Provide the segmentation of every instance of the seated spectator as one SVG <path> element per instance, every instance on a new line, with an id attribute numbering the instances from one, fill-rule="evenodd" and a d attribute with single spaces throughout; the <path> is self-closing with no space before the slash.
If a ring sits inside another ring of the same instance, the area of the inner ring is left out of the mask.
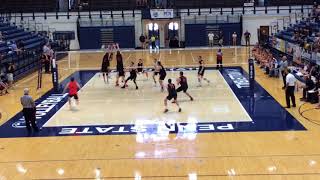
<path id="1" fill-rule="evenodd" d="M 10 42 L 9 40 L 8 44 L 9 48 L 12 52 L 16 52 L 18 56 L 19 55 L 23 52 L 22 51 L 21 49 L 18 49 L 17 44 L 13 41 Z"/>
<path id="2" fill-rule="evenodd" d="M 23 51 L 25 50 L 25 46 L 23 42 L 24 41 L 19 41 L 17 44 L 17 48 Z"/>
<path id="3" fill-rule="evenodd" d="M 14 82 L 14 75 L 15 67 L 13 63 L 11 62 L 10 62 L 7 68 L 7 69 L 6 73 L 7 72 L 8 88 L 8 89 L 12 87 Z"/>
<path id="4" fill-rule="evenodd" d="M 3 82 L 2 81 L 0 78 L 0 94 L 1 96 L 5 94 L 6 94 L 10 93 L 8 92 L 8 88 L 7 84 L 6 84 Z"/>
<path id="5" fill-rule="evenodd" d="M 7 94 L 8 94 L 8 85 L 6 75 L 3 71 L 1 71 L 0 76 L 0 95 Z"/>
<path id="6" fill-rule="evenodd" d="M 1 31 L 0 32 L 0 42 L 3 42 L 3 37 Z"/>
<path id="7" fill-rule="evenodd" d="M 302 101 L 307 101 L 307 97 L 308 91 L 313 90 L 315 88 L 315 84 L 311 78 L 311 75 L 307 75 L 306 77 L 305 75 L 305 85 L 303 87 L 303 97 L 299 99 Z"/>

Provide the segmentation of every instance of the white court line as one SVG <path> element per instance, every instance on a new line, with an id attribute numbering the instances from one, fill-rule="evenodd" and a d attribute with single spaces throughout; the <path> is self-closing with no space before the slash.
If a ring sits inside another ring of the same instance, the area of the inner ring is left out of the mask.
<path id="1" fill-rule="evenodd" d="M 191 54 L 192 59 L 194 63 L 196 62 L 192 52 L 190 52 Z"/>
<path id="2" fill-rule="evenodd" d="M 55 114 L 51 117 L 50 118 L 45 124 L 44 123 L 42 127 L 46 127 L 44 126 L 53 119 L 64 107 L 65 109 L 65 105 L 66 107 L 68 103 L 68 100 Z M 78 92 L 80 95 L 82 92 L 83 91 L 79 91 L 81 90 L 88 86 L 93 79 L 95 79 L 96 76 L 98 76 L 97 72 L 86 84 L 82 87 L 81 88 Z"/>
<path id="3" fill-rule="evenodd" d="M 240 101 L 231 88 L 227 82 L 224 78 L 220 71 L 218 71 L 218 73 L 221 77 L 222 78 L 224 83 L 225 83 L 228 88 L 232 93 L 235 98 L 238 102 L 240 106 L 242 109 L 252 122 L 253 122 L 253 121 L 248 113 L 242 105 Z"/>

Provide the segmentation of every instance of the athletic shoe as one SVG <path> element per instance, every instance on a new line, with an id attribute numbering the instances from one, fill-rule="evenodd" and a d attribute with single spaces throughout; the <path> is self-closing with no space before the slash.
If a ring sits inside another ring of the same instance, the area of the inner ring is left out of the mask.
<path id="1" fill-rule="evenodd" d="M 165 109 L 164 113 L 167 113 L 168 111 L 168 109 Z"/>
<path id="2" fill-rule="evenodd" d="M 179 108 L 178 112 L 181 112 L 182 110 L 183 109 Z"/>
<path id="3" fill-rule="evenodd" d="M 191 97 L 190 100 L 193 101 L 195 100 Z"/>
<path id="4" fill-rule="evenodd" d="M 138 90 L 138 86 L 137 85 L 136 90 Z"/>
<path id="5" fill-rule="evenodd" d="M 120 88 L 125 89 L 125 85 Z"/>

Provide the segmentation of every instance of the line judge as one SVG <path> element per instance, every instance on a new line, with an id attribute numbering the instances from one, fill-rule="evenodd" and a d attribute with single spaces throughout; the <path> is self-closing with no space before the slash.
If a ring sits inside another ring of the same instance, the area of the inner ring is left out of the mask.
<path id="1" fill-rule="evenodd" d="M 39 129 L 36 124 L 36 108 L 35 103 L 31 96 L 29 94 L 29 89 L 27 88 L 24 89 L 24 94 L 21 98 L 20 100 L 23 107 L 23 114 L 25 119 L 26 127 L 29 133 L 30 131 L 31 133 L 31 126 L 36 133 L 37 131 L 38 133 Z"/>

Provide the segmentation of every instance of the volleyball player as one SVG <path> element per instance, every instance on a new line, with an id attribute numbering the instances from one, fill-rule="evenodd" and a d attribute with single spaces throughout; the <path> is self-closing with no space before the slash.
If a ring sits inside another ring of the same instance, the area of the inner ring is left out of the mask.
<path id="1" fill-rule="evenodd" d="M 109 79 L 108 75 L 110 70 L 109 71 L 110 62 L 110 58 L 112 55 L 112 53 L 108 54 L 110 53 L 108 52 L 107 51 L 103 58 L 101 68 L 101 72 L 103 76 L 104 81 L 105 83 L 109 83 Z"/>
<path id="2" fill-rule="evenodd" d="M 135 65 L 133 61 L 132 60 L 130 67 L 129 66 L 130 75 L 125 81 L 125 83 L 122 87 L 123 89 L 127 87 L 127 83 L 130 79 L 131 80 L 133 81 L 135 85 L 137 90 L 138 90 L 138 87 L 136 82 L 137 74 L 137 70 L 135 66 L 133 65 Z"/>
<path id="3" fill-rule="evenodd" d="M 159 83 L 161 87 L 161 92 L 165 91 L 164 90 L 164 86 L 163 81 L 165 78 L 167 74 L 166 75 L 166 71 L 165 69 L 161 63 L 160 61 L 157 62 L 158 66 L 159 68 L 160 66 L 159 73 Z"/>
<path id="4" fill-rule="evenodd" d="M 121 80 L 123 83 L 125 76 L 125 75 L 123 63 L 123 58 L 120 52 L 119 47 L 117 44 L 117 50 L 116 59 L 117 63 L 116 68 L 118 73 L 117 76 L 116 82 L 116 86 L 119 86 L 119 81 L 120 77 L 122 80 Z"/>
<path id="5" fill-rule="evenodd" d="M 148 73 L 144 68 L 143 62 L 142 59 L 139 59 L 138 66 L 137 70 L 139 74 L 145 74 L 148 80 Z"/>
<path id="6" fill-rule="evenodd" d="M 156 76 L 159 74 L 160 70 L 160 68 L 162 67 L 158 66 L 158 61 L 155 57 L 154 62 L 154 68 L 153 77 L 152 75 L 155 85 L 156 85 L 155 75 Z"/>
<path id="7" fill-rule="evenodd" d="M 198 79 L 199 85 L 197 86 L 201 87 L 201 84 L 202 80 L 208 81 L 206 82 L 209 83 L 211 82 L 206 78 L 204 78 L 205 69 L 204 60 L 203 61 L 202 56 L 200 56 L 198 57 L 199 63 L 198 75 Z"/>
<path id="8" fill-rule="evenodd" d="M 167 113 L 168 111 L 167 103 L 168 99 L 169 101 L 173 99 L 172 103 L 175 103 L 179 109 L 178 111 L 181 112 L 181 109 L 178 103 L 177 98 L 177 92 L 174 84 L 173 84 L 171 79 L 168 79 L 168 83 L 167 87 L 168 95 L 164 100 L 164 102 L 165 108 L 164 113 Z"/>
<path id="9" fill-rule="evenodd" d="M 68 100 L 70 108 L 71 106 L 71 100 L 73 97 L 76 101 L 76 104 L 79 105 L 79 97 L 77 92 L 81 89 L 80 85 L 77 82 L 74 78 L 75 77 L 71 77 L 70 82 L 65 86 L 64 93 L 68 88 Z"/>
<path id="10" fill-rule="evenodd" d="M 182 70 L 180 73 L 180 77 L 178 78 L 178 82 L 177 82 L 180 86 L 177 90 L 177 92 L 179 92 L 183 91 L 190 99 L 192 101 L 194 100 L 192 96 L 187 92 L 188 88 L 188 84 L 187 79 L 183 74 Z"/>

